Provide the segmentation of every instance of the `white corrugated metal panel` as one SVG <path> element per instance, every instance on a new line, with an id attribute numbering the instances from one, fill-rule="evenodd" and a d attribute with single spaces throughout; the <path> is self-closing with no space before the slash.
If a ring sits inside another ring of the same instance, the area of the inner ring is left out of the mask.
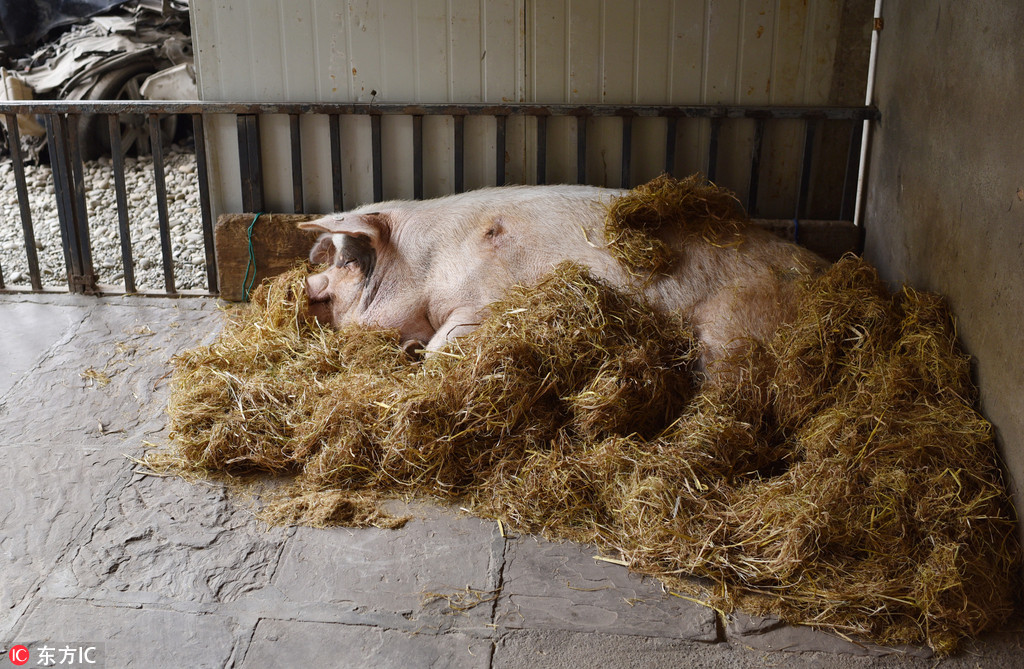
<path id="1" fill-rule="evenodd" d="M 207 100 L 445 102 L 824 104 L 828 100 L 842 0 L 536 0 L 192 0 L 193 32 L 202 98 Z M 797 174 L 802 133 L 797 124 L 777 127 L 765 135 L 761 198 L 763 212 L 792 208 L 785 195 Z M 332 205 L 326 119 L 303 119 L 304 176 L 307 208 L 326 211 Z M 269 209 L 292 210 L 287 119 L 270 117 L 264 121 L 265 190 Z M 369 118 L 344 119 L 341 138 L 346 151 L 344 178 L 347 206 L 372 198 Z M 386 118 L 383 125 L 384 196 L 412 197 L 411 118 Z M 217 211 L 240 209 L 235 126 L 230 118 L 211 122 Z M 428 117 L 424 123 L 424 184 L 426 196 L 449 192 L 452 184 L 452 121 Z M 621 162 L 618 119 L 592 119 L 588 128 L 588 180 L 618 185 Z M 493 184 L 494 121 L 470 118 L 466 128 L 465 187 Z M 664 163 L 664 119 L 638 119 L 633 128 L 632 178 L 638 182 L 657 175 Z M 742 192 L 746 183 L 753 124 L 727 124 L 719 160 L 719 180 Z M 548 179 L 575 181 L 576 129 L 573 119 L 552 119 L 548 125 Z M 529 181 L 536 172 L 535 151 L 523 138 L 532 136 L 534 120 L 509 119 L 506 174 L 509 181 Z M 700 170 L 706 161 L 709 126 L 705 120 L 679 123 L 676 164 L 680 173 Z"/>

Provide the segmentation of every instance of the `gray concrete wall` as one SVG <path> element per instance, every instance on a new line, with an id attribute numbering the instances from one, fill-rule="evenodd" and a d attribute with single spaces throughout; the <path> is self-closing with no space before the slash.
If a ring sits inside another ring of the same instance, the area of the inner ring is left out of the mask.
<path id="1" fill-rule="evenodd" d="M 982 411 L 995 426 L 1019 514 L 1024 510 L 1024 303 L 1024 19 L 1024 4 L 1017 0 L 900 2 L 889 0 L 883 7 L 885 22 L 880 41 L 875 97 L 883 117 L 872 138 L 866 209 L 866 257 L 877 265 L 887 280 L 945 294 L 957 318 L 962 341 L 974 360 Z"/>

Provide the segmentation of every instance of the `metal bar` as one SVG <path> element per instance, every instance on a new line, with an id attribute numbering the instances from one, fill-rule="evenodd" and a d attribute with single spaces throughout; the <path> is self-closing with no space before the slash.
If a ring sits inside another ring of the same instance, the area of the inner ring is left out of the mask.
<path id="1" fill-rule="evenodd" d="M 587 156 L 587 125 L 588 117 L 584 115 L 578 115 L 576 118 L 577 140 L 577 155 L 576 159 L 577 173 L 577 183 L 582 184 L 586 184 Z"/>
<path id="2" fill-rule="evenodd" d="M 300 116 L 292 113 L 289 117 L 290 124 L 291 167 L 293 191 L 293 210 L 297 215 L 305 212 L 304 202 L 301 141 Z"/>
<path id="3" fill-rule="evenodd" d="M 857 190 L 857 178 L 859 162 L 859 156 L 863 134 L 860 125 L 856 123 L 851 123 L 850 138 L 842 196 L 840 207 L 839 220 L 853 220 L 855 208 L 855 197 Z"/>
<path id="4" fill-rule="evenodd" d="M 423 199 L 423 135 L 422 131 L 423 115 L 413 115 L 413 157 L 414 197 L 417 199 Z"/>
<path id="5" fill-rule="evenodd" d="M 866 118 L 862 124 L 862 133 L 853 219 L 854 227 L 861 227 L 864 203 L 863 193 L 867 166 L 867 155 L 869 147 L 869 137 L 871 130 L 871 124 Z M 882 0 L 875 0 L 873 28 L 869 56 L 868 70 L 865 94 L 865 106 L 871 105 L 874 98 L 875 75 L 876 71 L 879 37 L 884 25 L 882 14 Z M 863 234 L 861 238 L 863 245 Z"/>
<path id="6" fill-rule="evenodd" d="M 536 116 L 536 154 L 537 158 L 536 173 L 536 184 L 547 184 L 546 172 L 547 154 L 547 116 Z"/>
<path id="7" fill-rule="evenodd" d="M 632 122 L 633 120 L 631 116 L 624 116 L 622 119 L 621 161 L 620 184 L 621 188 L 629 188 L 631 180 L 632 129 Z"/>
<path id="8" fill-rule="evenodd" d="M 465 131 L 464 126 L 465 116 L 454 116 L 454 192 L 459 193 L 464 192 L 464 141 Z"/>
<path id="9" fill-rule="evenodd" d="M 721 124 L 721 118 L 716 117 L 710 119 L 710 130 L 709 149 L 707 167 L 707 179 L 713 183 L 716 179 L 718 156 L 718 143 Z"/>
<path id="10" fill-rule="evenodd" d="M 129 294 L 137 291 L 134 272 L 134 265 L 131 242 L 124 165 L 124 159 L 120 123 L 117 115 L 108 115 L 108 130 L 110 141 L 111 155 L 118 215 L 120 241 L 125 289 Z"/>
<path id="11" fill-rule="evenodd" d="M 678 118 L 673 116 L 667 118 L 665 166 L 664 170 L 667 175 L 674 175 L 675 169 L 675 161 L 676 145 L 678 130 Z"/>
<path id="12" fill-rule="evenodd" d="M 340 124 L 340 118 L 339 114 L 331 114 L 329 117 L 329 123 L 331 154 L 333 195 L 333 206 L 336 211 L 344 211 L 344 206 L 341 147 Z"/>
<path id="13" fill-rule="evenodd" d="M 208 290 L 213 294 L 219 293 L 219 279 L 215 255 L 214 238 L 206 147 L 204 121 L 203 115 L 196 114 L 192 116 L 197 170 L 197 175 L 204 240 L 204 245 L 208 284 Z"/>
<path id="14" fill-rule="evenodd" d="M 263 211 L 264 205 L 261 144 L 260 121 L 260 115 L 254 114 L 246 117 L 247 130 L 246 135 L 249 167 L 251 172 L 251 179 L 253 211 Z"/>
<path id="15" fill-rule="evenodd" d="M 496 123 L 496 144 L 495 159 L 496 185 L 500 186 L 505 185 L 506 179 L 506 165 L 505 161 L 506 147 L 507 116 L 501 115 L 495 117 Z"/>
<path id="16" fill-rule="evenodd" d="M 801 163 L 799 184 L 797 196 L 797 205 L 794 217 L 798 222 L 806 215 L 806 210 L 811 172 L 811 165 L 814 147 L 814 139 L 817 123 L 813 118 L 805 122 L 805 128 L 803 154 Z"/>
<path id="17" fill-rule="evenodd" d="M 757 209 L 759 179 L 761 152 L 765 123 L 765 119 L 757 119 L 755 126 L 755 131 L 752 144 L 748 192 L 747 205 L 747 212 L 752 217 L 756 215 Z"/>
<path id="18" fill-rule="evenodd" d="M 10 149 L 13 165 L 26 250 L 27 260 L 32 288 L 38 291 L 42 291 L 42 284 L 39 266 L 26 179 L 20 144 L 20 132 L 17 121 L 17 115 L 7 113 L 6 118 L 9 136 Z"/>
<path id="19" fill-rule="evenodd" d="M 162 134 L 159 115 L 154 113 L 149 115 L 150 140 L 153 160 L 154 178 L 156 192 L 163 265 L 165 288 L 166 293 L 171 294 L 176 293 L 168 211 L 163 159 Z"/>
<path id="20" fill-rule="evenodd" d="M 373 192 L 374 202 L 380 202 L 383 200 L 382 175 L 382 150 L 381 127 L 381 116 L 375 114 L 371 119 L 372 170 L 373 182 Z"/>
<path id="21" fill-rule="evenodd" d="M 540 105 L 528 103 L 508 103 L 499 105 L 484 103 L 455 104 L 443 103 L 432 104 L 328 103 L 294 103 L 138 101 L 34 101 L 0 101 L 0 114 L 114 113 L 123 114 L 201 114 L 226 113 L 239 115 L 256 114 L 422 115 L 476 115 L 573 116 L 583 114 L 591 116 L 621 116 L 625 111 L 634 116 L 670 116 L 692 118 L 757 118 L 792 119 L 817 118 L 824 120 L 879 120 L 881 115 L 875 106 L 787 106 L 743 105 L 630 105 L 600 104 L 584 105 L 562 104 Z"/>
<path id="22" fill-rule="evenodd" d="M 255 210 L 253 202 L 253 197 L 251 181 L 251 170 L 249 162 L 249 157 L 247 136 L 248 128 L 246 117 L 242 115 L 237 115 L 236 120 L 238 143 L 240 184 L 241 188 L 242 204 L 243 211 L 251 212 Z"/>
<path id="23" fill-rule="evenodd" d="M 76 278 L 81 276 L 81 265 L 78 253 L 77 231 L 72 219 L 73 215 L 72 200 L 72 185 L 67 175 L 66 139 L 66 125 L 63 117 L 58 114 L 47 114 L 44 119 L 46 125 L 58 216 L 61 232 L 62 242 L 69 292 L 75 293 L 80 292 Z"/>
<path id="24" fill-rule="evenodd" d="M 89 294 L 97 292 L 96 277 L 93 266 L 85 194 L 83 162 L 78 140 L 79 133 L 78 126 L 80 118 L 78 114 L 69 114 L 67 128 L 68 151 L 67 155 L 70 165 L 70 176 L 73 181 L 72 204 L 74 215 L 73 220 L 76 226 L 78 245 L 77 247 L 82 269 L 81 278 L 81 292 Z"/>

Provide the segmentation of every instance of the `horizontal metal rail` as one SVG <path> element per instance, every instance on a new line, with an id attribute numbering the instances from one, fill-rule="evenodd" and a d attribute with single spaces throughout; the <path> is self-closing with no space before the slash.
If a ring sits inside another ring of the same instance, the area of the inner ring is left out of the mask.
<path id="1" fill-rule="evenodd" d="M 208 295 L 219 292 L 214 250 L 210 181 L 204 120 L 214 115 L 234 116 L 236 122 L 243 207 L 249 212 L 265 209 L 260 118 L 265 115 L 289 115 L 293 205 L 294 213 L 305 213 L 300 116 L 309 115 L 327 116 L 334 208 L 345 209 L 345 192 L 342 177 L 344 158 L 340 121 L 343 116 L 371 116 L 370 137 L 373 200 L 383 200 L 382 116 L 412 117 L 413 195 L 423 197 L 424 116 L 452 117 L 454 176 L 453 190 L 460 193 L 465 187 L 465 116 L 494 117 L 495 173 L 497 186 L 506 183 L 505 155 L 508 117 L 535 117 L 536 173 L 527 177 L 547 183 L 549 117 L 576 117 L 576 181 L 587 184 L 588 119 L 614 117 L 621 118 L 620 186 L 631 187 L 632 169 L 633 118 L 665 118 L 665 172 L 674 173 L 677 129 L 687 119 L 710 119 L 704 170 L 709 179 L 716 180 L 723 124 L 742 119 L 754 120 L 747 186 L 747 209 L 752 216 L 757 214 L 759 177 L 765 160 L 763 149 L 766 122 L 795 119 L 804 123 L 802 156 L 796 188 L 794 220 L 805 216 L 818 130 L 825 122 L 845 122 L 855 129 L 863 122 L 880 118 L 875 107 L 840 107 L 697 105 L 446 104 L 302 103 L 128 101 L 0 101 L 0 113 L 7 124 L 32 291 L 43 290 L 27 193 L 24 163 L 19 147 L 16 116 L 22 114 L 41 116 L 48 133 L 48 143 L 69 291 L 94 294 L 101 290 L 93 268 L 77 127 L 83 115 L 105 115 L 110 135 L 125 293 L 138 293 L 136 282 L 118 114 L 145 117 L 151 142 L 164 284 L 162 295 L 178 295 L 174 272 L 160 130 L 161 119 L 170 115 L 190 115 L 194 130 L 201 221 L 204 244 Z M 859 134 L 851 130 L 841 200 L 834 209 L 846 218 L 851 208 Z M 11 290 L 0 266 L 0 290 Z"/>
<path id="2" fill-rule="evenodd" d="M 606 104 L 584 105 L 558 104 L 542 105 L 527 103 L 497 105 L 488 103 L 458 104 L 439 103 L 435 104 L 321 103 L 291 102 L 286 103 L 155 101 L 13 101 L 0 103 L 0 113 L 110 114 L 297 114 L 448 116 L 555 116 L 716 118 L 866 120 L 878 120 L 881 113 L 874 107 L 701 105 L 618 105 Z"/>

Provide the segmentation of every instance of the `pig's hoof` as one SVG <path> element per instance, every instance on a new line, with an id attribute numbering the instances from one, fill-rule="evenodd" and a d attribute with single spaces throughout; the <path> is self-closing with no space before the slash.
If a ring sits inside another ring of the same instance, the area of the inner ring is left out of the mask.
<path id="1" fill-rule="evenodd" d="M 406 341 L 402 344 L 402 348 L 406 355 L 413 360 L 419 360 L 423 358 L 425 345 L 422 341 L 415 339 Z"/>

